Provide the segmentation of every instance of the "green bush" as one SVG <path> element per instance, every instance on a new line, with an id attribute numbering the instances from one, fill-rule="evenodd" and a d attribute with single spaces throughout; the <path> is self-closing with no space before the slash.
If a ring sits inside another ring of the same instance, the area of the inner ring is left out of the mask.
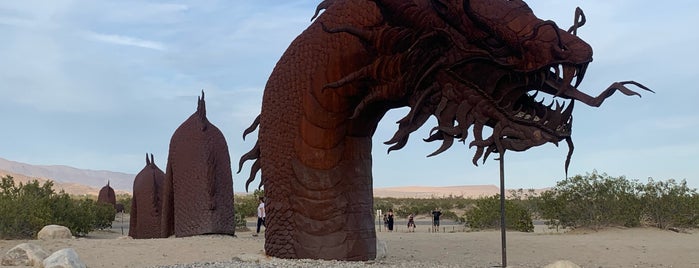
<path id="1" fill-rule="evenodd" d="M 672 226 L 679 227 L 696 227 L 699 222 L 699 196 L 695 189 L 689 189 L 684 179 L 679 183 L 671 179 L 667 181 L 654 181 L 651 177 L 646 184 L 639 186 L 644 214 L 649 223 L 659 228 L 667 228 Z"/>
<path id="2" fill-rule="evenodd" d="M 498 194 L 490 197 L 480 198 L 476 200 L 475 207 L 464 214 L 468 226 L 473 229 L 479 229 L 500 228 L 500 199 Z M 506 200 L 505 205 L 506 228 L 510 230 L 515 230 L 525 232 L 532 232 L 534 228 L 530 212 L 520 203 L 510 200 Z"/>
<path id="3" fill-rule="evenodd" d="M 110 205 L 96 204 L 93 200 L 87 199 L 79 200 L 71 199 L 69 195 L 62 192 L 57 194 L 52 190 L 53 183 L 48 181 L 41 185 L 36 180 L 25 184 L 20 183 L 16 186 L 11 176 L 4 176 L 0 185 L 0 234 L 0 239 L 28 239 L 35 238 L 39 230 L 48 224 L 56 224 L 68 227 L 75 236 L 85 235 L 96 228 L 103 228 L 110 227 L 116 210 Z"/>
<path id="4" fill-rule="evenodd" d="M 615 225 L 631 227 L 640 225 L 641 205 L 638 194 L 637 184 L 622 177 L 614 178 L 604 174 L 599 174 L 595 171 L 585 176 L 577 175 L 558 182 L 552 190 L 542 193 L 541 197 L 540 210 L 542 218 L 546 219 L 549 225 L 567 227 L 579 227 L 583 226 L 595 229 L 606 226 Z"/>
<path id="5" fill-rule="evenodd" d="M 248 231 L 247 222 L 244 216 L 240 214 L 236 214 L 235 217 L 235 227 L 237 231 Z"/>
<path id="6" fill-rule="evenodd" d="M 129 194 L 118 194 L 116 197 L 116 203 L 124 205 L 124 213 L 129 214 L 130 214 L 131 207 L 132 203 L 132 196 Z"/>
<path id="7" fill-rule="evenodd" d="M 406 217 L 411 213 L 415 213 L 415 215 L 421 215 L 429 217 L 433 217 L 431 213 L 435 208 L 441 209 L 443 214 L 442 217 L 445 219 L 450 219 L 457 220 L 460 218 L 450 209 L 464 209 L 473 205 L 474 200 L 461 197 L 448 196 L 439 198 L 435 197 L 431 199 L 417 198 L 374 198 L 374 210 L 382 210 L 385 214 L 389 209 L 393 209 L 396 216 L 401 218 Z"/>
<path id="8" fill-rule="evenodd" d="M 685 181 L 678 183 L 673 180 L 655 182 L 652 178 L 645 185 L 635 181 L 630 181 L 622 177 L 615 178 L 595 172 L 583 176 L 578 175 L 559 182 L 552 190 L 542 193 L 537 204 L 541 217 L 547 220 L 547 224 L 557 227 L 587 227 L 595 229 L 607 226 L 623 226 L 632 227 L 647 224 L 661 228 L 676 227 L 696 227 L 699 222 L 699 196 L 695 189 L 688 188 Z"/>
<path id="9" fill-rule="evenodd" d="M 257 198 L 253 195 L 237 195 L 233 198 L 235 199 L 234 204 L 235 211 L 236 215 L 239 215 L 244 218 L 247 217 L 256 217 L 257 213 L 256 213 L 259 202 Z"/>

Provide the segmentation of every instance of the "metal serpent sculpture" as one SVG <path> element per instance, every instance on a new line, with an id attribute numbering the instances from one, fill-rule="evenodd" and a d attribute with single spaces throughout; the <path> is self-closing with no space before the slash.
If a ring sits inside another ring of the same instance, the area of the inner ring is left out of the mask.
<path id="1" fill-rule="evenodd" d="M 138 173 L 134 179 L 133 188 L 133 195 L 130 213 L 129 236 L 135 239 L 140 239 L 161 238 L 161 199 L 162 187 L 165 175 L 163 171 L 155 164 L 153 155 L 151 154 L 149 159 L 146 153 L 146 166 Z"/>
<path id="2" fill-rule="evenodd" d="M 565 166 L 567 171 L 573 147 L 570 136 L 574 101 L 597 107 L 617 90 L 626 95 L 640 95 L 626 87 L 631 84 L 649 91 L 644 85 L 631 81 L 614 83 L 596 98 L 586 94 L 578 88 L 592 59 L 592 47 L 575 35 L 585 21 L 581 9 L 576 12 L 576 23 L 567 31 L 559 28 L 554 22 L 538 19 L 522 0 L 326 0 L 319 4 L 311 25 L 292 42 L 275 67 L 265 87 L 260 115 L 244 133 L 243 137 L 259 127 L 258 139 L 253 149 L 240 158 L 240 169 L 246 160 L 254 160 L 246 187 L 262 169 L 260 185 L 264 185 L 266 199 L 267 221 L 265 248 L 267 254 L 276 257 L 351 260 L 375 259 L 376 243 L 372 211 L 371 139 L 380 120 L 388 110 L 407 106 L 411 110 L 398 122 L 398 130 L 388 142 L 389 152 L 405 146 L 411 133 L 421 127 L 431 115 L 439 122 L 425 142 L 441 141 L 441 146 L 431 156 L 444 152 L 456 141 L 465 142 L 471 128 L 473 140 L 468 145 L 475 148 L 474 165 L 494 152 L 521 151 L 547 143 L 565 142 L 570 146 Z M 556 101 L 546 104 L 538 100 L 544 94 L 568 101 L 567 106 Z M 482 136 L 485 126 L 493 130 L 489 137 Z"/>

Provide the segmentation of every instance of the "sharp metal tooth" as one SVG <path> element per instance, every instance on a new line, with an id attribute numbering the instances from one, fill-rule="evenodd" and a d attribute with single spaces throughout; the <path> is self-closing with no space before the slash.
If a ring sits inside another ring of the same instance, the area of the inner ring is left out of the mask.
<path id="1" fill-rule="evenodd" d="M 555 111 L 558 113 L 561 113 L 563 111 L 562 108 L 562 107 L 558 100 L 554 101 L 556 102 L 556 107 Z"/>
<path id="2" fill-rule="evenodd" d="M 530 114 L 526 114 L 524 117 L 525 120 L 529 120 L 532 116 Z"/>
<path id="3" fill-rule="evenodd" d="M 546 125 L 550 122 L 547 120 L 543 122 L 543 125 Z"/>
<path id="4" fill-rule="evenodd" d="M 571 86 L 571 83 L 574 77 L 575 77 L 575 73 L 576 69 L 574 67 L 570 66 L 563 66 L 563 81 L 562 86 L 565 87 Z"/>
<path id="5" fill-rule="evenodd" d="M 560 79 L 560 72 L 561 66 L 559 65 L 558 64 L 555 68 L 555 72 L 556 80 Z"/>
<path id="6" fill-rule="evenodd" d="M 536 90 L 534 94 L 530 96 L 532 97 L 531 98 L 535 100 L 538 95 L 539 91 L 540 90 Z"/>
<path id="7" fill-rule="evenodd" d="M 581 82 L 582 82 L 584 77 L 586 73 L 586 70 L 588 66 L 588 64 L 583 64 L 580 69 L 580 70 L 577 75 L 577 81 L 575 87 L 577 88 Z"/>
<path id="8" fill-rule="evenodd" d="M 539 122 L 541 119 L 537 116 L 535 116 L 533 120 L 535 122 Z"/>
<path id="9" fill-rule="evenodd" d="M 576 80 L 575 81 L 574 87 L 577 88 L 580 84 L 582 81 L 581 77 L 580 79 L 581 71 L 582 67 L 578 65 L 578 66 L 574 67 L 576 68 L 575 77 Z"/>
<path id="10" fill-rule="evenodd" d="M 562 113 L 562 117 L 565 118 L 570 118 L 568 119 L 572 120 L 572 117 L 571 117 L 573 109 L 574 103 L 576 103 L 572 99 L 568 106 Z"/>

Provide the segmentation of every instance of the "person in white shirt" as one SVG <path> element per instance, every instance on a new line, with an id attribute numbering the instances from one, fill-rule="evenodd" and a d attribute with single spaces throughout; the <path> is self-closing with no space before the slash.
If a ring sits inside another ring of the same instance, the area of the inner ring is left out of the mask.
<path id="1" fill-rule="evenodd" d="M 265 219 L 266 215 L 265 210 L 264 197 L 259 197 L 259 204 L 257 210 L 257 215 L 258 217 L 256 234 L 254 234 L 254 236 L 258 236 L 260 232 L 261 226 L 265 226 L 266 227 L 265 223 Z"/>

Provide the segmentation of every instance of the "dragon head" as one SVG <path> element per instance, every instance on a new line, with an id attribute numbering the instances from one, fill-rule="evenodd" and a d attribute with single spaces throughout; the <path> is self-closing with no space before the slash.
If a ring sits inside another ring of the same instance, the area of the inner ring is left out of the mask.
<path id="1" fill-rule="evenodd" d="M 438 124 L 425 141 L 442 141 L 441 147 L 429 156 L 438 154 L 451 147 L 455 139 L 464 142 L 470 128 L 474 134 L 470 147 L 476 147 L 473 163 L 477 165 L 479 159 L 485 161 L 491 152 L 521 151 L 550 142 L 556 144 L 565 140 L 570 148 L 565 166 L 567 172 L 573 149 L 571 138 L 572 114 L 575 100 L 591 106 L 598 106 L 617 90 L 627 95 L 641 95 L 626 88 L 625 84 L 633 84 L 650 91 L 644 86 L 632 81 L 614 83 L 598 97 L 591 97 L 578 89 L 588 65 L 592 60 L 592 47 L 576 36 L 577 29 L 586 22 L 581 9 L 576 9 L 574 25 L 567 30 L 561 29 L 552 21 L 538 19 L 524 1 L 518 0 L 374 0 L 384 18 L 383 24 L 369 28 L 349 26 L 330 28 L 323 26 L 328 33 L 346 32 L 360 38 L 374 55 L 373 61 L 362 69 L 326 86 L 336 88 L 358 81 L 373 81 L 372 88 L 357 105 L 354 116 L 361 113 L 366 106 L 384 101 L 402 101 L 411 111 L 398 122 L 398 131 L 386 144 L 392 145 L 388 151 L 401 149 L 407 142 L 409 135 L 420 127 L 432 116 L 437 118 Z M 484 126 L 493 129 L 490 137 L 483 137 Z M 544 95 L 560 99 L 544 102 Z"/>

